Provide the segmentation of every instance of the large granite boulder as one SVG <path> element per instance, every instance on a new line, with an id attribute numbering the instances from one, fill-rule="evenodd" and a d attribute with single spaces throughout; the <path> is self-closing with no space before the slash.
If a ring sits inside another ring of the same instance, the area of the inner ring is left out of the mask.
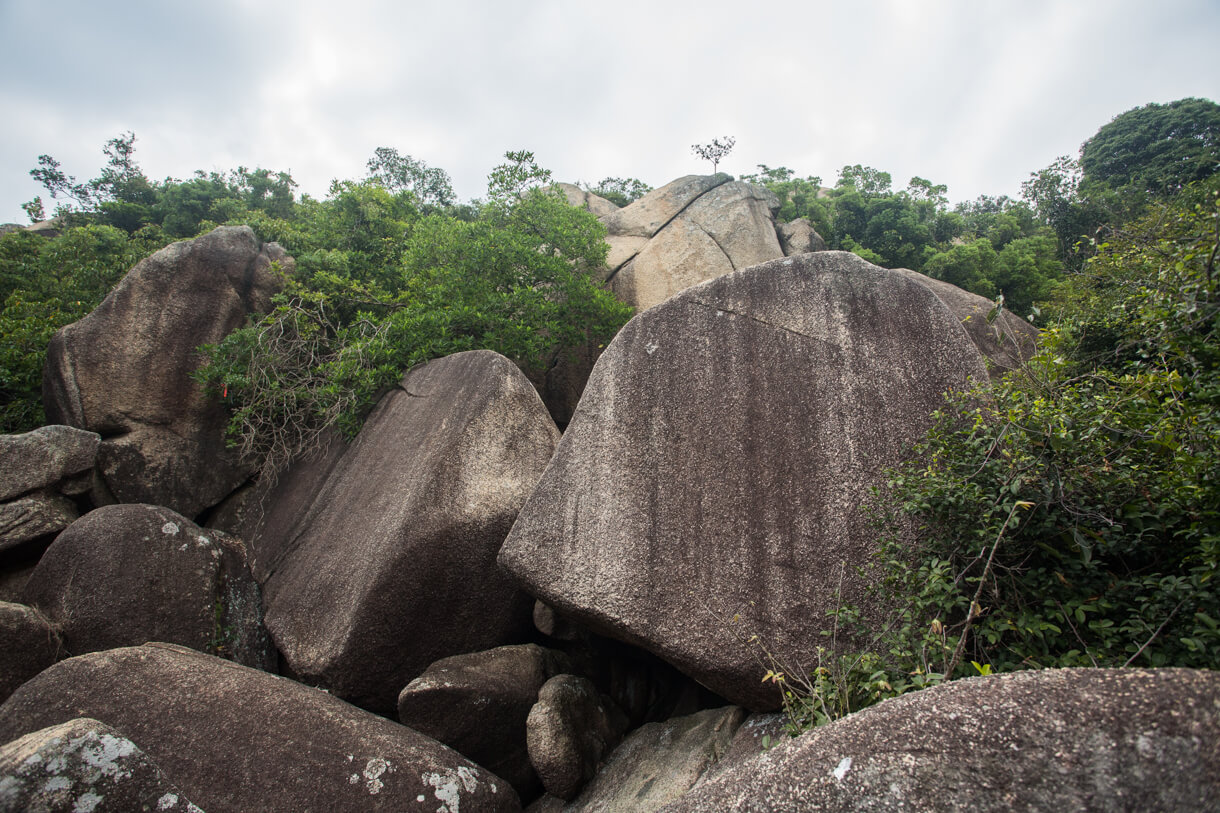
<path id="1" fill-rule="evenodd" d="M 265 582 L 268 626 L 292 674 L 370 710 L 393 715 L 399 691 L 430 664 L 445 657 L 528 640 L 533 603 L 496 564 L 497 553 L 518 512 L 551 456 L 559 434 L 533 387 L 510 361 L 490 351 L 472 351 L 443 358 L 413 369 L 382 399 L 311 505 L 290 547 Z"/>
<path id="2" fill-rule="evenodd" d="M 895 269 L 896 273 L 902 274 L 929 288 L 959 319 L 970 338 L 985 358 L 990 375 L 995 379 L 1020 366 L 1035 353 L 1039 332 L 1032 324 L 1008 310 L 1003 310 L 988 320 L 996 304 L 984 297 L 964 290 L 950 283 L 932 278 L 908 269 Z"/>
<path id="3" fill-rule="evenodd" d="M 44 405 L 49 420 L 100 433 L 99 469 L 107 487 L 119 502 L 160 504 L 193 518 L 239 486 L 249 474 L 225 447 L 226 411 L 218 399 L 208 397 L 190 375 L 199 365 L 198 346 L 219 341 L 253 314 L 267 311 L 280 279 L 276 269 L 290 271 L 293 262 L 277 244 L 261 244 L 249 227 L 222 227 L 194 240 L 172 244 L 137 264 L 91 314 L 57 332 L 50 344 L 43 382 Z"/>
<path id="4" fill-rule="evenodd" d="M 74 655 L 157 640 L 180 644 L 258 668 L 273 669 L 277 658 L 261 622 L 262 606 L 259 588 L 249 571 L 242 542 L 222 532 L 203 529 L 168 508 L 123 503 L 96 509 L 70 525 L 49 547 L 24 586 L 23 601 L 39 609 L 59 631 L 66 651 Z"/>
<path id="5" fill-rule="evenodd" d="M 158 766 L 134 743 L 119 732 L 97 720 L 79 718 L 30 733 L 6 745 L 0 745 L 0 810 L 29 813 L 123 813 L 139 811 L 157 811 L 161 813 L 204 813 L 190 801 L 165 776 Z"/>
<path id="6" fill-rule="evenodd" d="M 0 601 L 0 653 L 4 654 L 0 662 L 0 703 L 23 683 L 54 663 L 62 655 L 62 643 L 58 635 L 47 619 L 35 609 L 21 604 Z"/>
<path id="7" fill-rule="evenodd" d="M 709 186 L 661 226 L 628 262 L 621 264 L 609 279 L 610 286 L 619 298 L 641 309 L 651 307 L 676 293 L 700 282 L 783 256 L 776 234 L 773 211 L 779 205 L 775 195 L 765 188 L 734 181 L 712 185 L 706 181 L 693 189 Z M 616 229 L 630 227 L 622 223 L 632 208 L 646 202 L 650 196 L 644 196 L 630 206 L 605 219 L 612 238 L 618 236 Z M 655 194 L 671 188 L 664 187 Z"/>
<path id="8" fill-rule="evenodd" d="M 1220 809 L 1220 673 L 1190 670 L 1074 669 L 1024 672 L 962 680 L 889 700 L 791 740 L 698 786 L 665 810 L 671 813 L 726 811 L 992 810 L 1195 811 Z"/>
<path id="9" fill-rule="evenodd" d="M 134 741 L 192 801 L 211 813 L 269 810 L 300 811 L 487 811 L 520 809 L 514 790 L 506 783 L 433 740 L 400 725 L 352 707 L 320 690 L 167 643 L 92 653 L 58 663 L 21 687 L 0 709 L 0 742 L 7 742 L 37 730 L 83 716 L 104 721 Z"/>
<path id="10" fill-rule="evenodd" d="M 571 670 L 568 660 L 562 653 L 532 644 L 499 647 L 483 652 L 455 656 L 436 662 L 404 688 L 398 698 L 398 719 L 404 724 L 447 745 L 511 783 L 523 799 L 536 796 L 541 786 L 530 762 L 526 741 L 526 721 L 543 685 L 555 675 Z"/>
<path id="11" fill-rule="evenodd" d="M 760 648 L 750 636 L 792 665 L 812 667 L 832 610 L 845 601 L 864 606 L 867 584 L 855 569 L 869 560 L 877 542 L 863 505 L 885 468 L 899 462 L 930 424 L 930 414 L 943 403 L 942 392 L 986 376 L 981 357 L 952 314 L 926 287 L 844 252 L 817 252 L 767 263 L 699 285 L 632 319 L 602 356 L 556 454 L 505 543 L 499 561 L 538 598 L 596 631 L 648 649 L 731 702 L 763 711 L 777 706 L 778 692 L 761 681 Z"/>

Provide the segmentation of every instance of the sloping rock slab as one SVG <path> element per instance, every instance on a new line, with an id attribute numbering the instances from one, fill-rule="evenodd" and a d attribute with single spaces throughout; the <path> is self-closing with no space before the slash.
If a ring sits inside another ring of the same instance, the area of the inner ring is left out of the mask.
<path id="1" fill-rule="evenodd" d="M 843 252 L 822 252 L 769 262 L 689 289 L 629 322 L 599 360 L 579 407 L 543 478 L 523 509 L 501 553 L 500 562 L 540 599 L 600 632 L 650 650 L 733 703 L 759 710 L 776 708 L 779 693 L 761 681 L 760 651 L 745 639 L 754 634 L 786 662 L 812 666 L 829 611 L 848 600 L 866 608 L 865 584 L 855 571 L 874 551 L 875 534 L 861 505 L 885 468 L 898 462 L 926 429 L 944 391 L 986 376 L 980 356 L 948 309 L 925 287 Z"/>
<path id="2" fill-rule="evenodd" d="M 1178 669 L 1149 670 L 1072 669 L 971 678 L 890 700 L 800 736 L 697 787 L 665 810 L 675 813 L 706 811 L 1012 810 L 1173 811 L 1220 810 L 1220 673 Z"/>
<path id="3" fill-rule="evenodd" d="M 1001 311 L 993 321 L 989 322 L 987 317 L 994 307 L 994 303 L 984 297 L 964 290 L 950 283 L 932 278 L 908 269 L 895 269 L 896 273 L 902 274 L 928 287 L 960 320 L 968 335 L 987 360 L 991 377 L 997 378 L 1021 365 L 1035 353 L 1039 333 L 1036 327 L 1008 310 Z"/>
<path id="4" fill-rule="evenodd" d="M 0 504 L 0 552 L 12 549 L 31 541 L 50 536 L 63 530 L 80 516 L 75 504 L 64 497 L 44 491 L 39 491 Z"/>
<path id="5" fill-rule="evenodd" d="M 4 654 L 0 661 L 0 703 L 23 683 L 54 663 L 61 653 L 61 641 L 47 619 L 33 608 L 21 604 L 0 601 L 0 653 Z"/>
<path id="6" fill-rule="evenodd" d="M 80 718 L 31 733 L 0 747 L 0 810 L 30 813 L 57 813 L 153 811 L 172 813 L 204 813 L 187 799 L 137 746 L 119 732 L 96 720 Z"/>
<path id="7" fill-rule="evenodd" d="M 626 206 L 600 218 L 611 236 L 628 236 L 651 238 L 700 196 L 716 187 L 731 181 L 732 177 L 724 173 L 708 176 L 683 176 L 643 196 Z"/>
<path id="8" fill-rule="evenodd" d="M 514 791 L 504 782 L 431 739 L 300 684 L 176 646 L 152 644 L 85 655 L 60 662 L 23 686 L 0 709 L 0 741 L 9 741 L 30 732 L 80 716 L 102 719 L 135 741 L 191 800 L 211 813 L 281 810 L 301 813 L 357 810 L 484 811 L 520 809 Z"/>
<path id="9" fill-rule="evenodd" d="M 496 565 L 496 555 L 517 513 L 552 455 L 559 434 L 532 385 L 508 359 L 490 351 L 469 351 L 416 367 L 379 404 L 350 448 L 331 473 L 278 569 L 266 580 L 267 625 L 293 674 L 367 709 L 393 715 L 399 691 L 430 664 L 445 657 L 528 640 L 533 602 Z"/>
<path id="10" fill-rule="evenodd" d="M 403 689 L 398 698 L 398 719 L 404 724 L 447 745 L 510 782 L 523 798 L 535 796 L 542 786 L 530 762 L 526 742 L 526 721 L 543 685 L 551 678 L 571 668 L 564 653 L 531 644 L 500 647 L 484 652 L 449 657 L 435 663 Z"/>
<path id="11" fill-rule="evenodd" d="M 161 504 L 192 518 L 242 484 L 248 472 L 238 465 L 225 445 L 226 411 L 218 399 L 208 397 L 190 376 L 199 365 L 198 346 L 217 342 L 256 313 L 265 312 L 280 282 L 271 264 L 291 271 L 292 261 L 277 244 L 260 244 L 250 227 L 221 227 L 198 239 L 171 244 L 137 264 L 91 314 L 57 332 L 49 345 L 43 383 L 43 398 L 48 420 L 97 432 L 102 436 L 98 466 L 109 490 L 119 502 Z"/>
<path id="12" fill-rule="evenodd" d="M 169 509 L 155 506 L 124 504 L 96 509 L 69 526 L 46 550 L 24 588 L 22 601 L 38 608 L 59 629 L 67 652 L 77 654 L 160 640 L 227 657 L 254 668 L 273 669 L 277 659 L 261 620 L 261 593 L 249 570 L 242 542 L 219 531 L 205 530 Z"/>
<path id="13" fill-rule="evenodd" d="M 96 459 L 100 436 L 95 433 L 61 425 L 51 425 L 21 434 L 0 436 L 0 460 L 4 461 L 4 469 L 0 473 L 0 501 L 8 500 L 25 493 L 57 484 L 92 468 Z"/>

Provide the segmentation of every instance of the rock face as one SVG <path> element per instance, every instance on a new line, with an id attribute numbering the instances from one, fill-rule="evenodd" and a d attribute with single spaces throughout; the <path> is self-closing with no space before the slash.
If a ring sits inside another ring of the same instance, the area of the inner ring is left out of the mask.
<path id="1" fill-rule="evenodd" d="M 623 300 L 644 310 L 697 283 L 783 256 L 776 234 L 773 213 L 779 202 L 771 191 L 747 183 L 722 180 L 728 176 L 717 175 L 708 177 L 692 176 L 671 183 L 603 219 L 608 229 L 612 255 L 608 261 L 613 273 L 608 279 L 612 290 Z"/>
<path id="2" fill-rule="evenodd" d="M 38 608 L 59 630 L 67 653 L 78 654 L 158 640 L 176 643 L 262 669 L 274 669 L 275 655 L 261 621 L 261 595 L 246 563 L 242 542 L 221 532 L 204 530 L 167 508 L 128 504 L 98 508 L 70 525 L 46 551 L 24 587 L 23 601 Z"/>
<path id="3" fill-rule="evenodd" d="M 872 553 L 875 535 L 860 504 L 885 467 L 897 463 L 926 428 L 945 391 L 986 375 L 980 356 L 948 309 L 927 288 L 845 252 L 821 252 L 770 262 L 699 285 L 634 318 L 617 336 L 594 370 L 580 405 L 543 478 L 523 509 L 500 555 L 500 562 L 541 600 L 595 630 L 651 651 L 732 702 L 762 711 L 778 705 L 775 688 L 762 684 L 757 650 L 745 640 L 755 634 L 787 662 L 812 665 L 831 611 L 843 601 L 862 602 L 866 585 L 855 573 Z"/>
<path id="4" fill-rule="evenodd" d="M 527 719 L 527 743 L 530 759 L 547 792 L 551 795 L 563 799 L 572 799 L 595 774 L 600 763 L 618 743 L 627 727 L 627 719 L 608 697 L 599 693 L 593 683 L 585 678 L 572 675 L 558 675 L 546 682 L 539 693 L 537 704 L 532 708 Z"/>
<path id="5" fill-rule="evenodd" d="M 64 529 L 80 515 L 73 498 L 89 492 L 93 482 L 92 470 L 96 460 L 100 438 L 97 434 L 65 426 L 45 426 L 27 433 L 0 436 L 0 459 L 5 463 L 0 475 L 0 552 L 42 538 L 48 538 Z"/>
<path id="6" fill-rule="evenodd" d="M 718 761 L 728 748 L 745 715 L 740 706 L 708 710 L 662 723 L 650 723 L 634 731 L 613 752 L 594 778 L 565 810 L 570 811 L 632 811 L 636 813 L 650 813 L 679 798 L 698 782 Z"/>
<path id="7" fill-rule="evenodd" d="M 460 810 L 518 810 L 519 805 L 511 786 L 436 742 L 400 725 L 356 709 L 324 692 L 174 645 L 151 644 L 140 647 L 110 650 L 62 661 L 25 684 L 0 709 L 0 742 L 83 715 L 106 721 L 138 744 L 186 796 L 210 813 L 263 810 L 320 811 L 440 810 L 455 813 Z"/>
<path id="8" fill-rule="evenodd" d="M 117 731 L 96 720 L 80 718 L 28 734 L 0 748 L 0 810 L 33 813 L 55 813 L 73 811 L 165 811 L 175 813 L 204 813 L 187 799 L 136 745 Z"/>
<path id="9" fill-rule="evenodd" d="M 807 218 L 799 218 L 777 227 L 777 233 L 784 256 L 820 251 L 824 251 L 827 247 L 824 239 L 815 229 Z"/>
<path id="10" fill-rule="evenodd" d="M 189 375 L 199 366 L 198 345 L 217 342 L 255 313 L 266 311 L 280 283 L 272 263 L 288 270 L 293 262 L 276 244 L 261 245 L 248 227 L 220 227 L 206 236 L 170 245 L 136 265 L 93 313 L 58 332 L 50 344 L 43 382 L 45 409 L 50 420 L 100 433 L 99 468 L 106 485 L 119 502 L 161 504 L 192 518 L 243 483 L 247 473 L 235 463 L 224 444 L 225 410 L 218 400 L 207 397 Z"/>
<path id="11" fill-rule="evenodd" d="M 1177 669 L 1145 670 L 1074 669 L 1023 672 L 961 680 L 887 701 L 787 742 L 692 790 L 666 811 L 913 810 L 1216 810 L 1220 806 L 1220 673 Z"/>
<path id="12" fill-rule="evenodd" d="M 532 644 L 501 647 L 484 652 L 455 656 L 438 661 L 405 687 L 398 697 L 398 719 L 404 724 L 447 745 L 511 783 L 523 799 L 535 796 L 541 786 L 530 762 L 526 742 L 526 721 L 543 685 L 551 678 L 571 667 L 562 653 Z"/>
<path id="13" fill-rule="evenodd" d="M 0 663 L 0 703 L 23 683 L 54 663 L 61 654 L 62 643 L 47 619 L 31 607 L 14 603 L 0 601 L 0 651 L 4 656 Z"/>
<path id="14" fill-rule="evenodd" d="M 959 319 L 970 338 L 986 359 L 989 372 L 993 378 L 997 378 L 1021 365 L 1035 353 L 1038 336 L 1037 328 L 1010 311 L 1003 310 L 992 323 L 987 318 L 995 304 L 982 296 L 968 292 L 950 283 L 928 277 L 908 269 L 896 269 L 896 273 L 902 274 L 929 288 Z"/>
<path id="15" fill-rule="evenodd" d="M 570 205 L 590 211 L 594 215 L 600 218 L 618 211 L 619 207 L 609 200 L 569 183 L 556 184 L 563 193 Z"/>
<path id="16" fill-rule="evenodd" d="M 368 709 L 392 715 L 399 691 L 430 664 L 445 657 L 528 640 L 532 602 L 496 564 L 496 555 L 518 511 L 551 456 L 559 434 L 532 386 L 510 361 L 490 351 L 468 351 L 413 369 L 377 406 L 354 443 L 327 478 L 291 546 L 265 584 L 268 627 L 293 674 Z"/>

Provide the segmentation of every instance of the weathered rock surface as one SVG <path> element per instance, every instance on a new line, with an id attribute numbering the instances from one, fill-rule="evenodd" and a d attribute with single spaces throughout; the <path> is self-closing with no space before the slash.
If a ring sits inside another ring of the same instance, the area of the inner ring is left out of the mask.
<path id="1" fill-rule="evenodd" d="M 0 601 L 0 653 L 4 654 L 0 662 L 0 703 L 23 683 L 54 663 L 61 653 L 61 643 L 57 634 L 45 617 L 33 608 L 21 604 Z"/>
<path id="2" fill-rule="evenodd" d="M 807 218 L 800 218 L 777 226 L 777 234 L 784 256 L 820 251 L 824 251 L 827 247 L 824 239 L 815 229 Z"/>
<path id="3" fill-rule="evenodd" d="M 414 369 L 376 407 L 355 442 L 331 472 L 287 553 L 266 581 L 267 625 L 293 674 L 368 709 L 393 715 L 399 690 L 434 662 L 449 656 L 528 640 L 532 602 L 496 564 L 496 555 L 520 507 L 536 483 L 552 453 L 559 434 L 532 386 L 510 361 L 488 350 L 453 355 Z"/>
<path id="4" fill-rule="evenodd" d="M 765 751 L 778 746 L 790 739 L 787 716 L 783 713 L 756 713 L 748 716 L 737 729 L 727 748 L 699 779 L 700 783 L 731 769 Z"/>
<path id="5" fill-rule="evenodd" d="M 651 238 L 703 194 L 719 186 L 731 182 L 733 178 L 723 172 L 709 176 L 683 176 L 645 195 L 601 219 L 611 236 L 628 236 Z"/>
<path id="6" fill-rule="evenodd" d="M 615 749 L 596 775 L 564 810 L 569 812 L 618 811 L 636 813 L 650 813 L 679 798 L 698 782 L 720 760 L 746 715 L 740 707 L 707 710 L 661 723 L 650 723 L 634 731 Z"/>
<path id="7" fill-rule="evenodd" d="M 0 551 L 5 551 L 35 540 L 58 533 L 70 525 L 79 515 L 76 505 L 65 497 L 45 491 L 38 491 L 0 504 Z"/>
<path id="8" fill-rule="evenodd" d="M 548 794 L 566 800 L 572 799 L 595 774 L 600 763 L 619 742 L 627 727 L 627 718 L 608 697 L 599 693 L 593 683 L 585 678 L 572 675 L 558 675 L 546 682 L 539 693 L 537 704 L 530 710 L 526 726 L 529 757 Z"/>
<path id="9" fill-rule="evenodd" d="M 659 230 L 637 254 L 610 278 L 611 289 L 623 300 L 641 309 L 652 307 L 678 292 L 706 280 L 783 256 L 776 234 L 772 210 L 779 204 L 774 194 L 764 188 L 741 182 L 727 182 L 715 186 L 699 195 Z M 637 205 L 646 200 L 646 196 L 632 204 Z M 614 222 L 613 217 L 604 219 L 607 224 Z"/>
<path id="10" fill-rule="evenodd" d="M 500 562 L 538 598 L 596 631 L 648 649 L 732 702 L 763 711 L 779 703 L 775 689 L 762 683 L 756 652 L 744 639 L 757 634 L 778 657 L 807 666 L 813 663 L 829 611 L 845 600 L 862 605 L 866 586 L 855 570 L 871 556 L 875 539 L 860 499 L 922 434 L 945 391 L 986 375 L 981 358 L 950 311 L 925 287 L 843 252 L 822 252 L 774 261 L 702 284 L 631 320 L 603 355 L 557 452 L 502 548 Z"/>
<path id="11" fill-rule="evenodd" d="M 405 687 L 398 697 L 398 714 L 400 722 L 449 746 L 512 784 L 522 798 L 532 798 L 542 786 L 530 762 L 526 742 L 526 721 L 543 685 L 555 675 L 570 671 L 568 659 L 562 653 L 532 644 L 501 647 L 483 652 L 455 656 L 438 661 Z"/>
<path id="12" fill-rule="evenodd" d="M 162 504 L 192 518 L 239 486 L 248 475 L 225 447 L 224 429 L 227 418 L 222 403 L 205 395 L 189 375 L 199 366 L 198 345 L 217 342 L 253 314 L 266 311 L 279 282 L 273 263 L 290 270 L 293 261 L 275 244 L 261 245 L 249 227 L 221 227 L 203 237 L 170 245 L 137 264 L 90 315 L 58 332 L 50 343 L 43 385 L 44 403 L 49 420 L 100 433 L 99 468 L 106 485 L 119 502 Z"/>
<path id="13" fill-rule="evenodd" d="M 692 811 L 1022 810 L 1173 811 L 1220 809 L 1220 673 L 1179 669 L 1143 670 L 1075 669 L 1024 672 L 962 680 L 889 700 L 797 738 L 698 786 L 666 811 Z"/>
<path id="14" fill-rule="evenodd" d="M 189 801 L 165 776 L 158 766 L 129 739 L 100 721 L 84 718 L 78 718 L 28 734 L 0 748 L 0 810 L 30 813 L 128 813 L 132 811 L 164 811 L 186 813 L 204 813 Z"/>
<path id="15" fill-rule="evenodd" d="M 990 323 L 987 318 L 995 304 L 982 296 L 968 292 L 950 283 L 934 279 L 908 269 L 895 269 L 895 271 L 926 286 L 958 317 L 971 340 L 986 359 L 989 372 L 993 378 L 997 378 L 1021 365 L 1035 353 L 1039 333 L 1037 328 L 1010 311 L 1004 310 Z"/>
<path id="16" fill-rule="evenodd" d="M 90 654 L 62 661 L 25 684 L 0 709 L 0 742 L 83 715 L 105 721 L 137 743 L 190 799 L 211 813 L 275 809 L 296 811 L 467 810 L 483 811 L 520 809 L 515 793 L 508 784 L 431 739 L 402 726 L 353 707 L 327 694 L 288 680 L 173 645 L 153 644 Z"/>
<path id="17" fill-rule="evenodd" d="M 0 501 L 8 500 L 29 492 L 50 487 L 65 485 L 69 493 L 83 493 L 79 485 L 69 482 L 90 471 L 96 460 L 100 436 L 95 433 L 60 425 L 51 425 L 22 434 L 0 435 L 0 459 L 5 463 L 0 475 Z"/>
<path id="18" fill-rule="evenodd" d="M 569 183 L 559 183 L 557 185 L 563 193 L 570 205 L 587 210 L 597 217 L 603 217 L 619 210 L 619 207 L 609 200 Z"/>
<path id="19" fill-rule="evenodd" d="M 242 542 L 221 532 L 202 529 L 168 508 L 123 503 L 91 511 L 60 534 L 44 554 L 23 589 L 23 602 L 38 608 L 60 632 L 65 650 L 74 655 L 157 640 L 176 643 L 262 669 L 273 669 L 276 657 L 261 621 L 261 594 L 248 568 Z"/>

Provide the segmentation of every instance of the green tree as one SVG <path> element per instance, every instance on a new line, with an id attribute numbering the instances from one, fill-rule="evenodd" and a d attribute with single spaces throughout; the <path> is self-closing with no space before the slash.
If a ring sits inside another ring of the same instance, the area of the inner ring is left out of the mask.
<path id="1" fill-rule="evenodd" d="M 417 205 L 426 210 L 448 207 L 456 202 L 450 177 L 444 170 L 430 167 L 408 155 L 402 155 L 394 148 L 378 147 L 367 164 L 368 178 L 378 183 L 392 193 L 410 192 L 415 198 Z"/>
<path id="2" fill-rule="evenodd" d="M 653 190 L 652 187 L 635 178 L 605 177 L 594 186 L 581 185 L 585 190 L 608 200 L 620 207 L 626 206 Z"/>
<path id="3" fill-rule="evenodd" d="M 1206 99 L 1188 98 L 1165 104 L 1150 104 L 1130 110 L 1116 117 L 1082 145 L 1080 165 L 1085 180 L 1104 183 L 1115 189 L 1129 188 L 1158 195 L 1174 194 L 1190 182 L 1203 180 L 1220 171 L 1220 105 Z"/>

